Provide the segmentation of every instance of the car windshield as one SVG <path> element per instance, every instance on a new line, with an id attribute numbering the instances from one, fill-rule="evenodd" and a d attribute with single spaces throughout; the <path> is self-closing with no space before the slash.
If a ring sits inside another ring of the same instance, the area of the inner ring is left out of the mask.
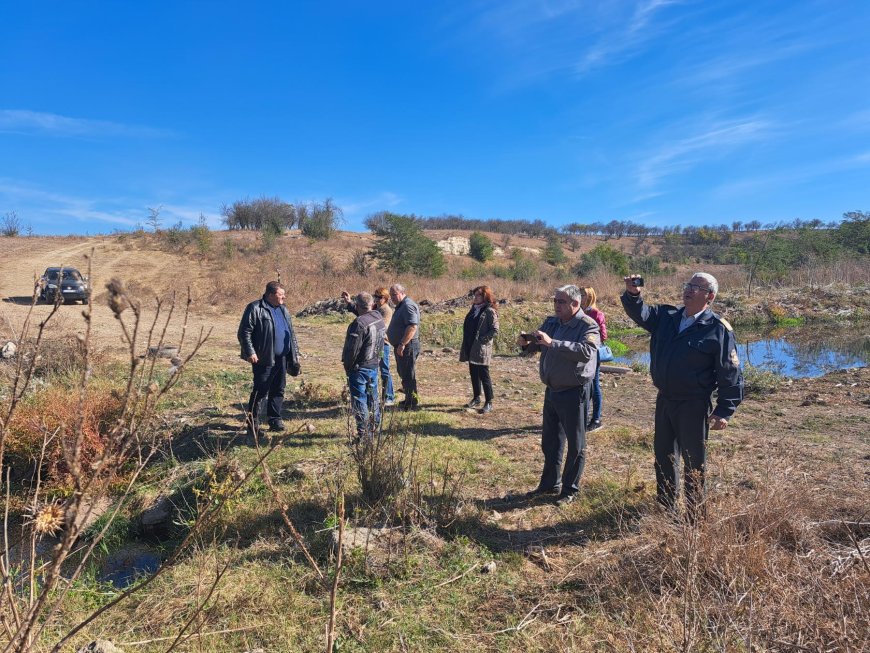
<path id="1" fill-rule="evenodd" d="M 83 281 L 82 277 L 79 271 L 75 269 L 63 269 L 63 281 Z M 59 269 L 52 269 L 47 271 L 46 276 L 47 280 L 56 282 L 58 278 Z"/>

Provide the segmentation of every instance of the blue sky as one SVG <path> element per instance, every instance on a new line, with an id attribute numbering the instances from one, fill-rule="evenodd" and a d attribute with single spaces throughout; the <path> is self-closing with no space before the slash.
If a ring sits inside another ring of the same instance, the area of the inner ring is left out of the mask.
<path id="1" fill-rule="evenodd" d="M 3 2 L 0 16 L 0 216 L 11 210 L 37 233 L 105 233 L 146 223 L 150 207 L 162 206 L 163 224 L 193 224 L 201 213 L 217 228 L 223 203 L 274 195 L 290 202 L 334 199 L 345 211 L 345 228 L 361 229 L 365 215 L 380 210 L 427 215 L 460 214 L 475 218 L 542 219 L 551 224 L 629 219 L 650 225 L 727 224 L 737 220 L 839 219 L 844 210 L 870 210 L 870 50 L 866 44 L 870 15 L 868 0 L 785 1 L 685 0 L 387 2 Z"/>

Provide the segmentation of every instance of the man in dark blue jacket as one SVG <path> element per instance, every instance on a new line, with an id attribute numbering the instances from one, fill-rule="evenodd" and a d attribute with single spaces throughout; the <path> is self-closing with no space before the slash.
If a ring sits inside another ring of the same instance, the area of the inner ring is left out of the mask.
<path id="1" fill-rule="evenodd" d="M 250 303 L 245 310 L 240 323 L 237 336 L 241 347 L 241 358 L 251 363 L 253 374 L 253 386 L 247 409 L 247 436 L 256 443 L 259 427 L 260 402 L 268 398 L 267 415 L 271 431 L 284 431 L 284 425 L 281 417 L 287 372 L 296 377 L 300 373 L 299 350 L 290 315 L 284 304 L 286 291 L 278 281 L 270 281 L 266 286 L 265 294 L 261 299 Z"/>
<path id="2" fill-rule="evenodd" d="M 712 275 L 698 272 L 683 287 L 683 308 L 664 304 L 651 306 L 641 299 L 641 291 L 634 282 L 638 275 L 624 277 L 626 289 L 621 298 L 626 313 L 638 325 L 651 333 L 650 354 L 650 369 L 653 382 L 658 391 L 656 403 L 654 449 L 658 500 L 667 507 L 674 507 L 679 481 L 679 457 L 683 459 L 685 492 L 689 518 L 694 519 L 703 495 L 708 429 L 723 430 L 743 398 L 743 379 L 731 324 L 709 309 L 718 291 L 718 282 Z M 714 390 L 718 393 L 715 410 L 711 401 Z"/>

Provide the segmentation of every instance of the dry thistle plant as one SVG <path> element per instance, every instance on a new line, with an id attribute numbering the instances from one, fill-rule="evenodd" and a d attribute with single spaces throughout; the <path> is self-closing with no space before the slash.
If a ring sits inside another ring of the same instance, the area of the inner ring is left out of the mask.
<path id="1" fill-rule="evenodd" d="M 146 324 L 139 301 L 131 296 L 120 281 L 114 279 L 107 285 L 110 306 L 130 356 L 115 418 L 100 434 L 102 447 L 90 458 L 83 457 L 85 434 L 83 409 L 75 418 L 50 429 L 43 426 L 31 435 L 38 441 L 38 454 L 30 487 L 24 487 L 18 497 L 27 507 L 28 519 L 21 520 L 18 537 L 10 537 L 11 470 L 4 464 L 11 424 L 30 387 L 47 326 L 56 315 L 60 304 L 56 303 L 46 318 L 34 326 L 34 310 L 38 288 L 34 289 L 33 300 L 19 335 L 19 343 L 31 337 L 31 331 L 36 330 L 32 357 L 18 357 L 6 403 L 0 415 L 0 464 L 6 472 L 3 479 L 6 502 L 3 549 L 0 553 L 0 616 L 3 626 L 0 636 L 4 651 L 29 651 L 38 641 L 48 622 L 59 613 L 73 582 L 82 575 L 87 562 L 116 517 L 139 476 L 160 447 L 164 436 L 156 426 L 157 406 L 161 398 L 175 386 L 188 363 L 210 335 L 202 330 L 188 352 L 183 349 L 191 304 L 189 295 L 184 315 L 177 363 L 168 375 L 157 369 L 156 357 L 149 360 L 140 354 L 153 346 L 162 347 L 175 310 L 175 302 L 157 301 L 154 319 Z M 42 472 L 49 447 L 59 447 L 71 492 L 64 501 L 48 500 Z M 84 406 L 92 390 L 91 339 L 93 309 L 90 300 L 82 313 L 86 331 L 81 343 L 83 360 L 76 389 L 78 406 Z M 114 506 L 103 528 L 88 542 L 79 541 L 83 526 L 97 505 L 110 499 Z M 129 590 L 87 618 L 54 645 L 55 650 L 99 614 L 133 591 Z M 56 541 L 46 554 L 39 555 L 39 539 L 56 535 Z M 118 498 L 116 485 L 121 481 L 123 488 Z"/>

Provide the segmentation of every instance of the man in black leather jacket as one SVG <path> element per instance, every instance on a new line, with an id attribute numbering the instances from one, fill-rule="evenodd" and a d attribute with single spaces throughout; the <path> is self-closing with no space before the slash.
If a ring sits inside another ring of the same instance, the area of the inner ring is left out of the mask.
<path id="1" fill-rule="evenodd" d="M 382 355 L 385 337 L 385 326 L 382 314 L 373 307 L 373 297 L 368 293 L 358 293 L 354 301 L 355 311 L 358 316 L 348 327 L 342 354 L 342 362 L 346 373 L 352 402 L 352 409 L 357 427 L 357 438 L 370 437 L 378 428 L 380 421 L 380 403 L 377 389 L 378 379 L 378 370 Z"/>
<path id="2" fill-rule="evenodd" d="M 260 404 L 264 399 L 268 400 L 267 415 L 271 431 L 281 431 L 285 428 L 281 418 L 287 372 L 295 377 L 300 373 L 299 350 L 290 315 L 284 304 L 286 291 L 278 281 L 270 281 L 262 298 L 251 303 L 246 307 L 238 329 L 238 339 L 241 346 L 241 358 L 251 363 L 253 375 L 253 386 L 247 409 L 247 436 L 256 442 L 259 429 Z"/>
<path id="3" fill-rule="evenodd" d="M 640 290 L 633 281 L 638 275 L 624 277 L 626 289 L 621 298 L 626 313 L 638 325 L 651 333 L 650 354 L 650 372 L 658 393 L 656 402 L 654 448 L 658 501 L 668 507 L 674 507 L 679 481 L 679 457 L 683 459 L 688 517 L 693 520 L 703 496 L 707 431 L 726 429 L 729 420 L 742 400 L 744 383 L 731 324 L 709 309 L 718 291 L 718 283 L 712 275 L 697 272 L 683 287 L 683 308 L 664 304 L 648 305 L 641 299 Z M 714 389 L 717 393 L 717 402 L 714 410 L 711 399 Z"/>

